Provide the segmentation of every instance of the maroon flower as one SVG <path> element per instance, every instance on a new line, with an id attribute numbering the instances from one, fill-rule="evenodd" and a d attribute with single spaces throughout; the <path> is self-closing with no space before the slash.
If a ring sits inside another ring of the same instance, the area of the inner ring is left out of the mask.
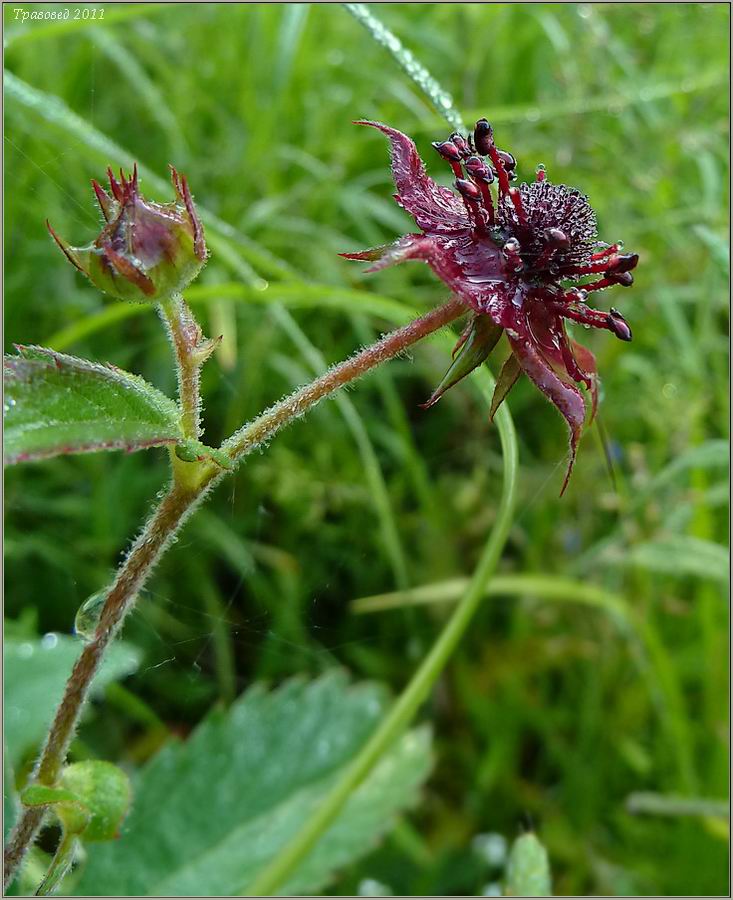
<path id="1" fill-rule="evenodd" d="M 609 330 L 622 340 L 631 341 L 631 330 L 621 314 L 612 308 L 608 314 L 586 306 L 587 294 L 614 285 L 631 286 L 638 255 L 621 253 L 621 244 L 606 245 L 596 240 L 596 219 L 586 197 L 576 190 L 546 181 L 544 167 L 538 167 L 535 182 L 512 187 L 516 165 L 513 155 L 496 148 L 490 123 L 481 118 L 468 141 L 457 133 L 434 147 L 453 169 L 457 193 L 435 183 L 427 174 L 412 140 L 397 130 L 375 122 L 359 121 L 383 131 L 391 141 L 392 170 L 397 189 L 395 199 L 415 220 L 422 233 L 406 235 L 393 244 L 343 256 L 350 259 L 374 261 L 371 272 L 408 259 L 422 259 L 474 313 L 455 351 L 456 359 L 426 407 L 437 401 L 443 392 L 484 360 L 504 330 L 512 351 L 499 376 L 492 404 L 492 416 L 523 370 L 563 415 L 570 429 L 570 461 L 562 492 L 568 484 L 586 414 L 584 397 L 572 382 L 584 385 L 590 393 L 593 416 L 597 403 L 597 376 L 594 355 L 567 336 L 564 319 Z"/>

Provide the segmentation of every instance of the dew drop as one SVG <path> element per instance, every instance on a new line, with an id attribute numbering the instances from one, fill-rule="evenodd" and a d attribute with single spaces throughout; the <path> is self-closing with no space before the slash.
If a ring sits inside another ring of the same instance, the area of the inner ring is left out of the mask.
<path id="1" fill-rule="evenodd" d="M 94 637 L 102 609 L 109 589 L 105 588 L 93 594 L 85 600 L 76 613 L 74 624 L 74 634 L 85 642 L 91 641 Z"/>
<path id="2" fill-rule="evenodd" d="M 42 637 L 41 644 L 42 649 L 49 650 L 54 649 L 58 644 L 58 635 L 52 632 L 48 632 Z"/>
<path id="3" fill-rule="evenodd" d="M 30 658 L 33 654 L 34 649 L 32 643 L 24 642 L 18 646 L 17 651 L 18 656 L 22 659 L 26 659 Z"/>

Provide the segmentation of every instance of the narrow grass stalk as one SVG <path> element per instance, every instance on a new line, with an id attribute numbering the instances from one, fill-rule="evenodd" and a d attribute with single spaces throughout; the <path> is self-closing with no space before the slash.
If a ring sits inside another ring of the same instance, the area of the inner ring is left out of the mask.
<path id="1" fill-rule="evenodd" d="M 368 30 L 372 38 L 389 52 L 404 71 L 432 102 L 436 109 L 454 129 L 460 131 L 464 128 L 462 119 L 456 108 L 452 97 L 402 43 L 371 11 L 365 3 L 343 3 L 344 7 Z"/>
<path id="2" fill-rule="evenodd" d="M 349 798 L 410 723 L 452 655 L 486 592 L 486 585 L 496 566 L 509 533 L 515 503 L 517 467 L 517 448 L 515 432 L 508 409 L 504 405 L 497 415 L 496 420 L 500 433 L 503 457 L 503 491 L 495 525 L 465 593 L 428 654 L 380 725 L 310 819 L 253 882 L 242 891 L 242 896 L 270 896 L 281 890 L 300 862 L 315 845 L 338 815 Z"/>

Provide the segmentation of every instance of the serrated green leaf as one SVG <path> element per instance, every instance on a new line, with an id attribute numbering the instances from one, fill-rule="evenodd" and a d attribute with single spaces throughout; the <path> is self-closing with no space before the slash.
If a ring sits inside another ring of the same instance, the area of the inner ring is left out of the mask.
<path id="1" fill-rule="evenodd" d="M 74 889 L 77 894 L 126 895 L 231 895 L 250 882 L 314 811 L 330 786 L 363 744 L 382 716 L 386 700 L 383 690 L 373 684 L 349 685 L 343 673 L 333 672 L 309 684 L 295 679 L 270 694 L 257 685 L 240 698 L 227 713 L 212 714 L 185 743 L 167 745 L 133 782 L 134 803 L 119 840 L 106 846 L 90 847 L 87 865 Z M 413 801 L 430 765 L 429 736 L 424 730 L 409 732 L 353 795 L 344 810 L 283 890 L 284 894 L 315 893 L 337 869 L 370 850 L 389 824 L 392 816 Z"/>
<path id="2" fill-rule="evenodd" d="M 175 403 L 141 378 L 111 365 L 103 365 L 43 348 L 31 346 L 17 348 L 18 355 L 4 357 L 4 444 L 5 462 L 10 464 L 47 458 L 60 454 L 115 449 L 134 450 L 175 443 L 181 438 L 178 409 Z"/>
<path id="3" fill-rule="evenodd" d="M 513 844 L 509 854 L 506 873 L 505 896 L 516 897 L 546 897 L 552 895 L 551 877 L 547 853 L 544 847 L 533 833 L 527 833 L 518 838 Z"/>
<path id="4" fill-rule="evenodd" d="M 4 731 L 7 753 L 14 767 L 18 764 L 24 752 L 38 745 L 43 738 L 62 694 L 64 686 L 82 646 L 79 641 L 62 635 L 48 635 L 43 639 L 32 641 L 6 638 L 4 646 Z M 139 653 L 134 647 L 118 642 L 109 649 L 106 659 L 93 684 L 93 691 L 99 691 L 107 684 L 133 672 L 139 663 Z"/>

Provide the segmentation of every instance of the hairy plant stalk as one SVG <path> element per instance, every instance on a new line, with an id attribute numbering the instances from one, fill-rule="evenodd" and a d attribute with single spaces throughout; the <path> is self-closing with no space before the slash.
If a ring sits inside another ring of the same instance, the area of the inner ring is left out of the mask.
<path id="1" fill-rule="evenodd" d="M 372 345 L 362 350 L 349 359 L 333 367 L 317 379 L 280 401 L 237 432 L 224 442 L 221 448 L 232 460 L 237 461 L 268 440 L 284 425 L 299 417 L 321 400 L 382 362 L 395 356 L 423 338 L 466 313 L 466 306 L 458 299 L 452 299 L 443 305 L 414 320 L 407 325 L 384 336 Z"/>
<path id="2" fill-rule="evenodd" d="M 106 651 L 155 565 L 212 479 L 194 491 L 172 484 L 134 544 L 119 570 L 107 595 L 93 639 L 83 649 L 73 668 L 51 726 L 43 749 L 34 771 L 34 780 L 44 785 L 53 785 L 59 777 L 93 679 L 103 660 Z M 45 811 L 44 807 L 28 807 L 24 811 L 9 840 L 5 853 L 5 885 L 9 884 L 42 822 Z"/>
<path id="3" fill-rule="evenodd" d="M 118 572 L 106 598 L 93 640 L 84 647 L 71 673 L 33 776 L 38 783 L 53 785 L 60 774 L 93 679 L 109 646 L 155 565 L 198 502 L 226 474 L 211 462 L 185 464 L 172 456 L 174 476 L 173 482 L 135 543 Z M 465 313 L 465 307 L 459 300 L 452 300 L 390 333 L 279 402 L 232 436 L 221 449 L 237 462 L 270 438 L 285 425 L 302 415 L 322 399 Z M 5 887 L 9 885 L 42 823 L 45 811 L 44 807 L 27 807 L 9 838 L 5 853 Z M 173 335 L 176 354 L 181 349 L 183 363 L 178 370 L 190 373 L 184 332 L 179 342 L 175 337 L 182 317 L 170 308 L 163 312 Z M 198 368 L 195 381 L 181 379 L 181 407 L 198 410 Z"/>
<path id="4" fill-rule="evenodd" d="M 159 309 L 171 342 L 175 356 L 181 414 L 181 424 L 186 438 L 198 439 L 200 435 L 200 372 L 202 360 L 196 357 L 194 350 L 202 337 L 200 328 L 189 308 L 180 295 L 176 295 L 160 304 Z"/>

